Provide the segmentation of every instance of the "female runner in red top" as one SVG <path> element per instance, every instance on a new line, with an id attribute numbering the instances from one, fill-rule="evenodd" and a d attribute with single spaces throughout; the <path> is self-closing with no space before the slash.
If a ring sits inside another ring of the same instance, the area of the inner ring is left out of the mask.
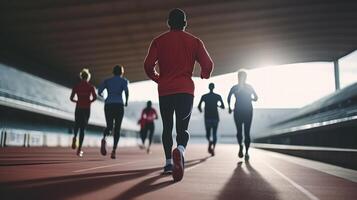
<path id="1" fill-rule="evenodd" d="M 91 103 L 95 101 L 97 97 L 94 86 L 89 83 L 90 77 L 89 70 L 84 68 L 80 73 L 81 80 L 78 84 L 73 87 L 72 92 L 70 98 L 71 101 L 76 103 L 75 115 L 75 119 L 74 136 L 72 142 L 72 149 L 76 149 L 76 141 L 78 130 L 80 130 L 79 145 L 77 151 L 77 155 L 81 158 L 83 155 L 82 147 L 84 136 L 84 131 L 88 123 L 89 118 L 90 114 L 90 107 Z M 77 96 L 77 99 L 74 99 L 75 95 Z M 92 96 L 92 98 L 89 97 Z"/>

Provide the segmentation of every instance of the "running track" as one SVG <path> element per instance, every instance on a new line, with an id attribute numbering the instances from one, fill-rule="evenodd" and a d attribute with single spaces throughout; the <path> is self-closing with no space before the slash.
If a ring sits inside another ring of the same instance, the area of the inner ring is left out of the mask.
<path id="1" fill-rule="evenodd" d="M 183 181 L 177 183 L 173 182 L 171 176 L 161 175 L 163 156 L 161 145 L 154 146 L 152 154 L 148 155 L 143 151 L 133 147 L 119 149 L 116 160 L 101 156 L 98 148 L 85 148 L 84 158 L 75 157 L 75 151 L 65 148 L 0 148 L 0 199 L 87 199 L 146 199 L 169 200 L 182 199 L 186 200 L 217 199 L 246 199 L 250 200 L 257 199 L 267 200 L 272 199 L 296 199 L 313 200 L 320 199 L 357 200 L 357 171 L 350 170 L 290 156 L 256 149 L 252 149 L 250 162 L 246 162 L 237 158 L 237 147 L 233 145 L 217 145 L 215 157 L 208 157 L 205 145 L 191 144 L 186 153 L 186 169 Z"/>

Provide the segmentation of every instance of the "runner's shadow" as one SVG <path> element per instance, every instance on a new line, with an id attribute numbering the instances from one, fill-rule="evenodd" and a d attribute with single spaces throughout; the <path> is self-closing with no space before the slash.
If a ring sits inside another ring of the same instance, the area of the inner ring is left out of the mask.
<path id="1" fill-rule="evenodd" d="M 0 166 L 16 166 L 33 165 L 44 165 L 57 164 L 72 163 L 69 161 L 54 161 L 50 160 L 52 161 L 44 161 L 34 162 L 30 162 L 14 163 L 1 163 Z"/>
<path id="2" fill-rule="evenodd" d="M 0 166 L 14 166 L 33 165 L 43 165 L 56 164 L 75 163 L 84 162 L 99 161 L 103 161 L 103 159 L 99 159 L 81 160 L 61 160 L 51 159 L 45 160 L 47 159 L 42 159 L 40 160 L 1 160 L 0 162 Z"/>
<path id="3" fill-rule="evenodd" d="M 240 199 L 260 199 L 269 200 L 278 199 L 276 191 L 265 179 L 251 164 L 248 160 L 244 162 L 241 161 L 237 163 L 237 166 L 232 176 L 225 186 L 221 193 L 217 199 L 233 200 Z"/>
<path id="4" fill-rule="evenodd" d="M 163 167 L 157 167 L 153 168 L 132 170 L 105 172 L 73 175 L 35 179 L 22 181 L 4 182 L 0 183 L 0 193 L 2 198 L 7 199 L 50 199 L 54 200 L 59 199 L 64 199 L 77 197 L 81 195 L 110 187 L 112 185 L 146 176 L 156 172 L 158 173 L 157 179 L 164 176 L 159 175 L 159 171 L 161 171 Z M 167 183 L 155 185 L 153 189 L 158 189 L 162 187 L 167 186 L 170 181 Z M 150 180 L 143 184 L 151 184 Z"/>
<path id="5" fill-rule="evenodd" d="M 125 192 L 121 194 L 114 198 L 112 199 L 133 199 L 145 194 L 164 188 L 171 185 L 175 183 L 170 176 L 170 180 L 162 181 L 164 182 L 154 183 L 157 181 L 161 178 L 166 177 L 161 174 L 156 174 L 156 175 L 150 178 L 146 179 L 139 183 L 134 186 Z M 206 161 L 210 158 L 210 156 L 199 159 L 191 160 L 185 162 L 185 167 L 186 169 L 202 163 Z"/>
<path id="6" fill-rule="evenodd" d="M 40 179 L 2 183 L 0 185 L 0 195 L 6 199 L 65 199 L 74 197 L 98 190 L 104 189 L 112 185 L 131 180 L 150 174 L 161 169 L 161 166 L 156 168 L 154 168 L 135 170 L 119 171 L 96 173 L 74 175 Z"/>

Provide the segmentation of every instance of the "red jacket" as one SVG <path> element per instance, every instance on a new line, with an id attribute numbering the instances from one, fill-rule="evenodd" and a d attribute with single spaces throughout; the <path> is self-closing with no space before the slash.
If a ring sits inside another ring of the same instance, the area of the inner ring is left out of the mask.
<path id="1" fill-rule="evenodd" d="M 143 110 L 141 115 L 141 119 L 144 119 L 146 123 L 150 123 L 154 121 L 154 120 L 158 118 L 158 116 L 156 110 L 153 108 L 146 108 L 144 109 Z"/>
<path id="2" fill-rule="evenodd" d="M 183 93 L 194 94 L 194 84 L 192 79 L 193 69 L 196 60 L 200 65 L 201 67 L 201 78 L 208 79 L 210 76 L 213 69 L 213 63 L 202 41 L 198 38 L 184 31 L 172 30 L 171 31 L 164 33 L 153 40 L 150 47 L 144 63 L 145 72 L 149 78 L 158 83 L 158 88 L 159 96 L 163 96 L 172 94 Z M 159 73 L 155 70 L 156 64 L 158 65 Z"/>
<path id="3" fill-rule="evenodd" d="M 141 116 L 138 122 L 139 125 L 140 123 L 141 129 L 144 128 L 147 123 L 153 123 L 154 121 L 154 120 L 158 119 L 158 116 L 156 110 L 153 108 L 144 108 L 142 112 Z"/>
<path id="4" fill-rule="evenodd" d="M 76 102 L 78 108 L 90 108 L 90 104 L 94 101 L 96 100 L 97 96 L 94 88 L 93 85 L 92 85 L 86 81 L 83 80 L 75 86 L 74 87 L 71 94 L 70 99 L 72 102 Z M 77 100 L 74 100 L 75 93 L 77 96 Z M 90 99 L 90 97 L 92 94 L 92 99 Z"/>

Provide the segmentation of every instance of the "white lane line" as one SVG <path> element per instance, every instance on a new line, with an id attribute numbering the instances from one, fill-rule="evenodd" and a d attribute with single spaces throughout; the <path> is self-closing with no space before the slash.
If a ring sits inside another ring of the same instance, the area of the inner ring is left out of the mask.
<path id="1" fill-rule="evenodd" d="M 274 167 L 267 163 L 263 163 L 266 165 L 276 173 L 280 176 L 287 181 L 297 189 L 303 193 L 311 200 L 319 200 L 319 198 L 314 195 L 303 187 L 301 186 L 297 183 L 292 180 L 281 172 L 274 168 Z"/>
<path id="2" fill-rule="evenodd" d="M 144 162 L 142 161 L 135 161 L 135 162 L 119 163 L 108 165 L 101 166 L 95 167 L 84 169 L 73 171 L 75 173 L 81 172 L 94 170 L 99 169 L 112 167 L 117 166 L 127 165 L 137 163 Z"/>

